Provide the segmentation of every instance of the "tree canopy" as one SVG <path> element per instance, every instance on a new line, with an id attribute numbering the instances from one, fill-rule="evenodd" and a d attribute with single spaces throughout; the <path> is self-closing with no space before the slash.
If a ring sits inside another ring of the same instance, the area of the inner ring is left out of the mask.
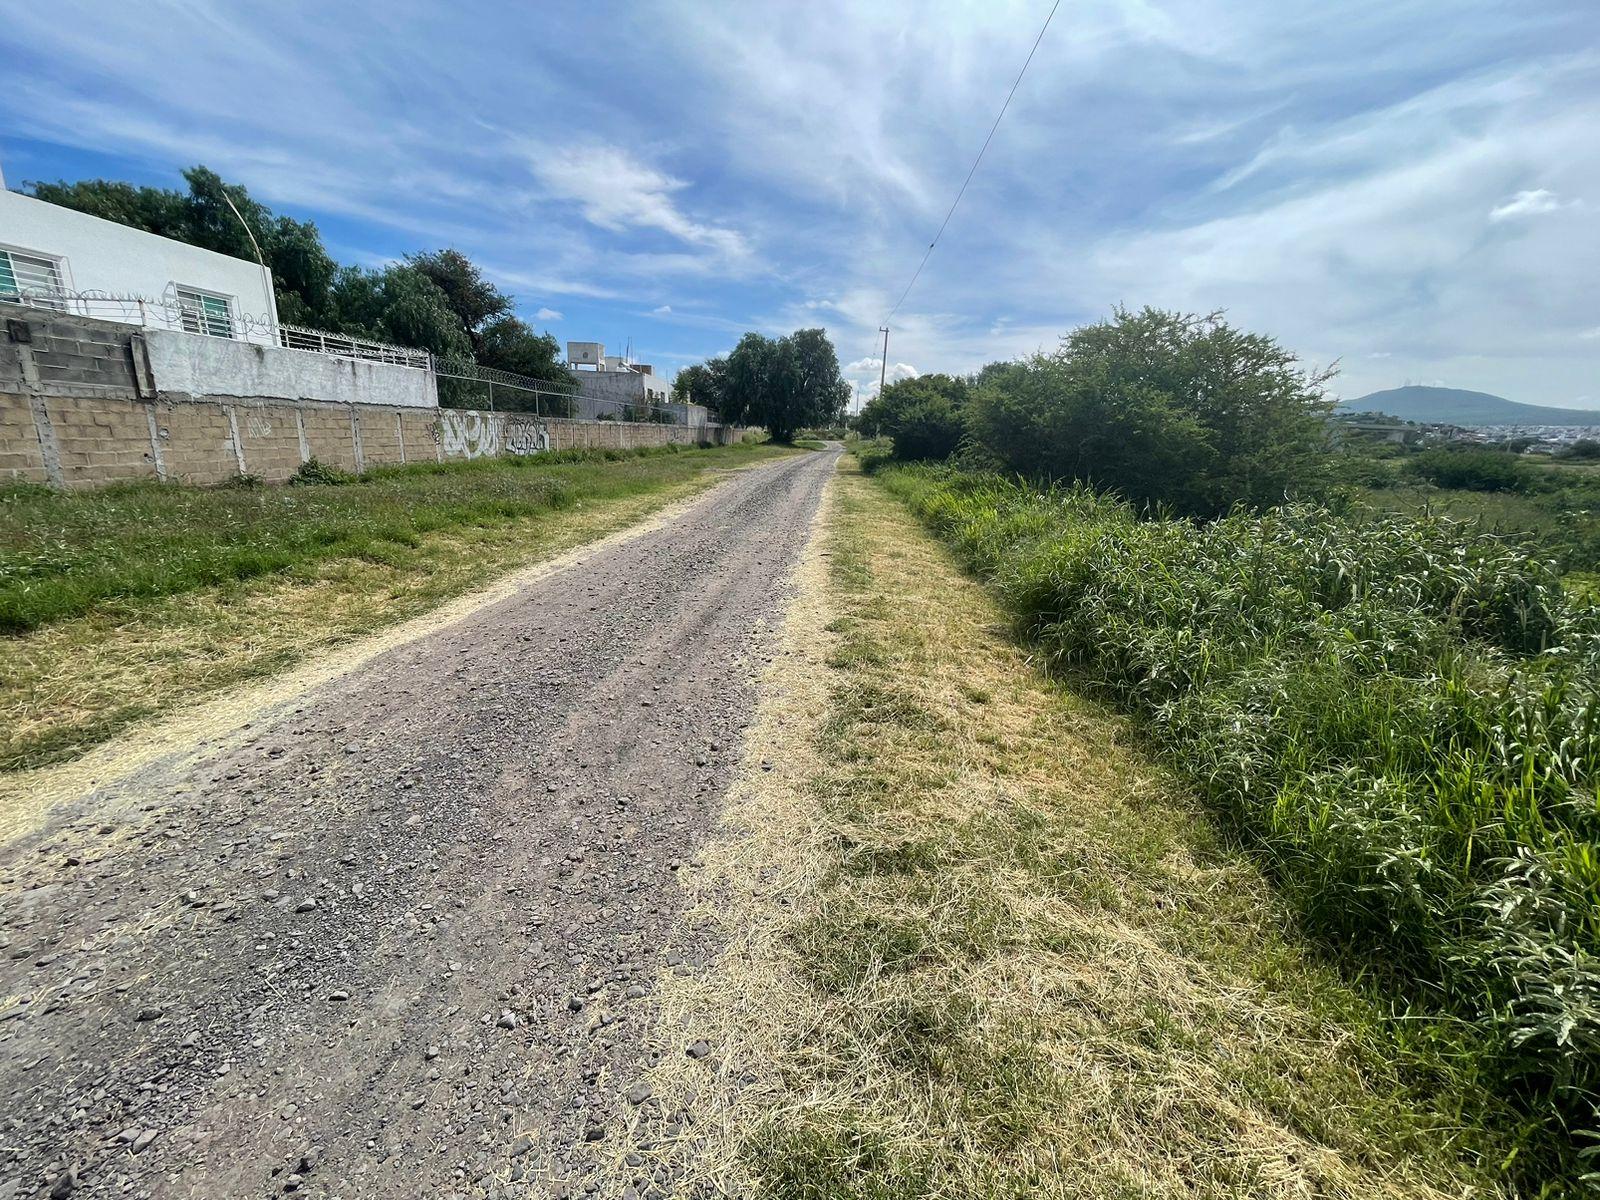
<path id="1" fill-rule="evenodd" d="M 1118 308 L 1110 320 L 1082 327 L 1066 336 L 1059 350 L 991 371 L 973 390 L 966 421 L 973 436 L 1007 468 L 1035 479 L 1077 479 L 1137 502 L 1162 504 L 1184 513 L 1207 514 L 1225 511 L 1234 504 L 1265 505 L 1281 501 L 1287 494 L 1315 491 L 1326 469 L 1326 373 L 1308 371 L 1271 337 L 1237 331 L 1215 314 L 1200 316 L 1146 308 L 1137 312 Z"/>
<path id="2" fill-rule="evenodd" d="M 183 172 L 188 192 L 103 180 L 28 184 L 31 194 L 40 199 L 231 256 L 256 260 L 248 235 L 228 205 L 230 199 L 256 237 L 273 278 L 279 316 L 284 322 L 414 347 L 545 380 L 566 382 L 556 338 L 538 333 L 514 314 L 515 299 L 498 290 L 465 254 L 452 248 L 409 255 L 401 262 L 375 269 L 338 265 L 326 251 L 316 225 L 280 215 L 202 165 Z"/>
<path id="3" fill-rule="evenodd" d="M 704 405 L 713 415 L 721 415 L 724 405 L 724 395 L 727 385 L 728 361 L 727 357 L 715 357 L 702 364 L 691 365 L 679 371 L 674 380 L 672 395 L 675 402 Z"/>
<path id="4" fill-rule="evenodd" d="M 822 328 L 812 328 L 774 339 L 757 333 L 746 333 L 728 357 L 719 411 L 725 422 L 765 426 L 775 441 L 789 441 L 800 428 L 835 423 L 843 414 L 852 389 L 842 376 L 835 349 Z"/>

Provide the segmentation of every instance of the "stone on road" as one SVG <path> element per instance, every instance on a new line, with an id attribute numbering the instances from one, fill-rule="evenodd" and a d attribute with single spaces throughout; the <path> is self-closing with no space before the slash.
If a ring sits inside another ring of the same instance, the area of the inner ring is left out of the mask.
<path id="1" fill-rule="evenodd" d="M 105 788 L 58 806 L 43 827 L 0 850 L 0 1197 L 391 1197 L 583 1194 L 592 1146 L 653 1103 L 640 1078 L 655 974 L 681 959 L 666 949 L 685 898 L 676 873 L 714 823 L 752 704 L 752 662 L 776 616 L 837 452 L 792 457 L 732 476 L 660 527 L 603 547 L 474 615 L 384 653 L 233 739 L 153 763 Z"/>

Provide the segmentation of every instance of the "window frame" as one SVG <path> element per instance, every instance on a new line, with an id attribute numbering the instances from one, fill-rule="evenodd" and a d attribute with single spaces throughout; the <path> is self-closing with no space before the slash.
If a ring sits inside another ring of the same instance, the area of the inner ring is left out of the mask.
<path id="1" fill-rule="evenodd" d="M 237 340 L 239 327 L 235 296 L 173 281 L 173 287 L 179 310 L 179 325 L 182 331 L 202 336 L 219 337 L 228 340 Z M 225 332 L 219 332 L 212 325 L 218 318 L 206 310 L 206 301 L 220 302 L 224 309 L 226 325 Z M 185 304 L 186 295 L 199 302 L 198 310 L 192 309 Z M 194 328 L 190 323 L 192 317 Z"/>
<path id="2" fill-rule="evenodd" d="M 15 293 L 0 291 L 0 296 L 14 295 L 18 298 L 14 302 L 55 311 L 65 311 L 69 307 L 68 300 L 71 291 L 70 276 L 66 258 L 9 243 L 0 243 L 0 254 L 4 254 L 8 260 L 7 271 L 17 288 Z M 29 286 L 19 282 L 16 269 L 15 255 L 46 263 L 53 275 L 53 290 L 60 294 L 60 298 L 54 302 L 26 295 Z"/>

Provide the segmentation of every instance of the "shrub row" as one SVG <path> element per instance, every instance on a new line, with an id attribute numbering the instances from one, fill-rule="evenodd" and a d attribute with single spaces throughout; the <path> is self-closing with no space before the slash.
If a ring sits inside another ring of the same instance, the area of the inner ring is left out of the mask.
<path id="1" fill-rule="evenodd" d="M 1212 521 L 1139 520 L 1127 506 L 1082 490 L 1042 490 L 945 466 L 884 469 L 879 476 L 996 589 L 1049 660 L 1136 712 L 1237 833 L 1258 850 L 1309 929 L 1395 993 L 1405 1007 L 1472 1023 L 1477 1058 L 1500 1089 L 1559 1117 L 1571 1138 L 1594 1131 L 1600 1074 L 1600 710 L 1600 619 L 1593 604 L 1570 596 L 1552 567 L 1520 548 L 1441 517 L 1347 518 L 1304 504 Z"/>

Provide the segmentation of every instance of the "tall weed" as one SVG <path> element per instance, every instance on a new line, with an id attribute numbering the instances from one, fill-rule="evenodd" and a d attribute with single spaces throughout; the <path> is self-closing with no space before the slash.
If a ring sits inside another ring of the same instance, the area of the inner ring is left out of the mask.
<path id="1" fill-rule="evenodd" d="M 1481 1033 L 1482 1067 L 1540 1116 L 1553 1112 L 1575 1145 L 1596 1129 L 1600 1068 L 1600 615 L 1591 601 L 1573 596 L 1554 567 L 1522 547 L 1437 515 L 1350 518 L 1307 504 L 1213 520 L 1140 520 L 1127 506 L 1080 489 L 1043 491 L 992 476 L 931 467 L 885 469 L 879 476 L 996 589 L 1052 663 L 1136 711 L 1234 830 L 1260 852 L 1311 931 L 1392 992 L 1406 1011 L 1471 1022 Z"/>

